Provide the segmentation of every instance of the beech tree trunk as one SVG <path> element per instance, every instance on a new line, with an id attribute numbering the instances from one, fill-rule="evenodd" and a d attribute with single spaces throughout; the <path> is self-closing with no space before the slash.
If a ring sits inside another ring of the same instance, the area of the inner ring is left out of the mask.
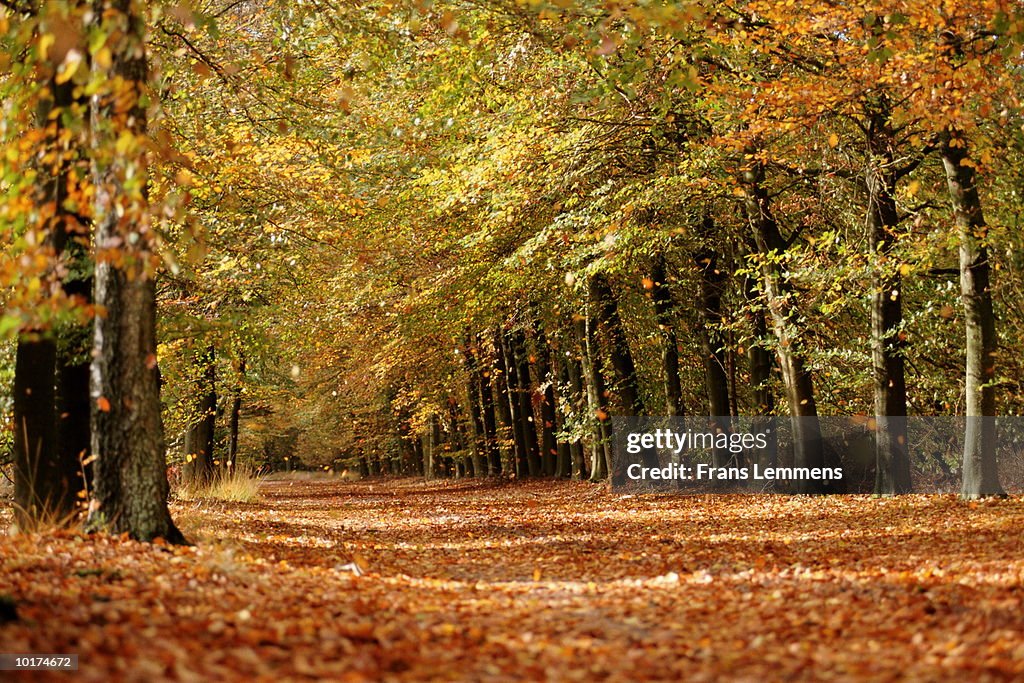
<path id="1" fill-rule="evenodd" d="M 588 408 L 588 422 L 592 425 L 593 435 L 591 446 L 591 464 L 590 481 L 596 482 L 605 480 L 611 471 L 612 465 L 611 436 L 609 422 L 610 410 L 607 404 L 607 396 L 606 383 L 599 359 L 600 355 L 596 334 L 595 326 L 590 318 L 582 316 L 575 321 L 577 337 L 580 346 L 581 364 L 586 390 L 586 397 Z"/>
<path id="2" fill-rule="evenodd" d="M 761 284 L 777 342 L 777 354 L 792 422 L 794 449 L 793 459 L 795 467 L 824 468 L 824 452 L 814 394 L 812 377 L 796 344 L 795 330 L 795 298 L 792 286 L 779 259 L 787 247 L 771 210 L 770 198 L 763 186 L 764 170 L 761 162 L 753 162 L 740 173 L 739 180 L 744 193 L 744 207 L 761 260 Z M 796 487 L 797 493 L 823 493 L 826 487 L 822 481 L 799 480 Z"/>
<path id="3" fill-rule="evenodd" d="M 13 394 L 14 446 L 15 517 L 19 527 L 29 529 L 34 521 L 52 517 L 51 513 L 60 514 L 64 498 L 56 484 L 60 477 L 54 445 L 54 371 L 56 359 L 56 349 L 53 339 L 45 336 L 40 332 L 25 332 L 19 338 L 16 350 Z"/>
<path id="4" fill-rule="evenodd" d="M 700 333 L 705 374 L 705 386 L 708 399 L 708 415 L 712 420 L 712 427 L 717 431 L 729 432 L 731 428 L 731 409 L 729 395 L 729 378 L 726 355 L 719 331 L 723 319 L 722 300 L 724 285 L 727 276 L 719 267 L 719 254 L 711 248 L 703 248 L 693 254 L 694 261 L 700 274 L 700 283 L 698 307 L 702 320 Z M 740 464 L 736 455 L 731 454 L 727 448 L 714 448 L 713 461 L 716 468 Z M 700 233 L 706 243 L 713 238 L 714 224 L 708 216 L 701 222 Z"/>
<path id="5" fill-rule="evenodd" d="M 895 231 L 899 221 L 895 198 L 897 178 L 893 155 L 894 136 L 889 118 L 887 102 L 883 95 L 878 107 L 870 119 L 868 127 L 868 145 L 870 157 L 866 178 L 868 201 L 868 245 L 873 260 L 871 287 L 871 341 L 874 384 L 873 393 L 876 418 L 876 477 L 874 491 L 877 496 L 911 492 L 911 471 L 907 445 L 907 404 L 904 357 L 906 344 L 902 336 L 902 283 L 899 271 L 888 262 L 895 243 Z"/>
<path id="6" fill-rule="evenodd" d="M 997 340 L 990 284 L 991 269 L 986 241 L 987 229 L 977 188 L 975 171 L 968 154 L 967 141 L 954 131 L 948 131 L 940 149 L 959 239 L 959 266 L 966 335 L 966 427 L 962 471 L 962 497 L 970 499 L 991 496 L 1005 496 L 997 470 L 994 415 L 996 407 L 994 381 Z"/>
<path id="7" fill-rule="evenodd" d="M 544 388 L 541 397 L 540 411 L 541 415 L 541 438 L 542 448 L 541 455 L 542 471 L 547 476 L 555 476 L 558 471 L 559 445 L 556 435 L 557 421 L 554 385 L 555 379 L 552 372 L 551 355 L 551 349 L 544 333 L 538 321 L 535 339 L 538 380 Z"/>
<path id="8" fill-rule="evenodd" d="M 529 475 L 529 466 L 530 450 L 528 436 L 525 426 L 529 421 L 529 417 L 523 413 L 523 405 L 520 399 L 522 394 L 515 356 L 511 346 L 510 334 L 500 335 L 501 361 L 504 367 L 501 368 L 506 381 L 509 408 L 514 440 L 514 465 L 513 469 L 516 477 L 521 479 Z"/>
<path id="9" fill-rule="evenodd" d="M 95 322 L 94 355 L 91 366 L 92 436 L 95 482 L 89 516 L 89 526 L 147 541 L 160 537 L 171 543 L 185 542 L 168 512 L 165 448 L 157 375 L 155 281 L 148 263 L 155 257 L 155 237 L 150 222 L 146 188 L 146 110 L 139 98 L 147 77 L 145 22 L 136 3 L 126 0 L 112 0 L 96 5 L 97 28 L 107 34 L 112 57 L 110 67 L 94 64 L 94 71 L 105 87 L 93 100 L 92 122 L 95 195 L 94 216 L 98 255 L 95 278 L 95 301 L 106 313 Z"/>
<path id="10" fill-rule="evenodd" d="M 500 476 L 502 472 L 502 460 L 497 431 L 497 423 L 495 411 L 495 404 L 492 385 L 494 373 L 492 368 L 485 366 L 481 369 L 478 378 L 478 384 L 485 437 L 485 451 L 488 467 L 487 469 L 489 476 Z"/>
<path id="11" fill-rule="evenodd" d="M 79 495 L 86 485 L 85 472 L 89 446 L 88 362 L 91 345 L 87 330 L 69 323 L 51 331 L 29 330 L 19 336 L 16 351 L 14 391 L 14 433 L 15 519 L 19 526 L 29 529 L 34 521 L 43 520 L 53 523 L 70 521 L 79 501 Z M 64 293 L 81 305 L 91 301 L 87 243 L 83 219 L 70 213 L 65 206 L 71 167 L 78 162 L 77 130 L 68 131 L 64 121 L 82 119 L 72 93 L 72 83 L 57 84 L 52 78 L 43 94 L 37 122 L 46 131 L 41 146 L 56 160 L 39 164 L 38 205 L 50 213 L 47 239 L 67 265 L 61 284 Z M 70 133 L 72 142 L 68 143 L 63 137 Z"/>
<path id="12" fill-rule="evenodd" d="M 652 296 L 655 310 L 655 318 L 662 336 L 662 371 L 666 398 L 665 414 L 670 417 L 681 416 L 685 414 L 682 397 L 678 340 L 675 329 L 677 317 L 669 286 L 664 254 L 659 254 L 655 257 L 652 267 L 651 278 L 653 282 Z"/>
<path id="13" fill-rule="evenodd" d="M 618 311 L 618 303 L 604 273 L 597 273 L 590 279 L 590 297 L 598 312 L 598 320 L 610 342 L 608 351 L 612 366 L 617 374 L 617 390 L 625 416 L 640 416 L 645 414 L 646 410 L 641 397 L 635 365 Z M 644 467 L 658 467 L 657 453 L 652 449 L 644 449 L 640 455 Z M 614 484 L 626 482 L 625 462 L 622 467 L 609 470 Z"/>
<path id="14" fill-rule="evenodd" d="M 592 413 L 587 410 L 587 398 L 583 375 L 583 367 L 578 347 L 571 356 L 566 358 L 564 364 L 568 373 L 568 381 L 573 409 L 575 414 L 584 416 L 588 423 L 593 420 Z M 572 469 L 571 474 L 574 480 L 585 480 L 589 475 L 586 462 L 584 444 L 582 438 L 570 442 L 570 452 Z"/>
<path id="15" fill-rule="evenodd" d="M 491 387 L 494 406 L 497 419 L 496 430 L 502 462 L 502 470 L 506 473 L 515 473 L 516 469 L 517 440 L 518 439 L 510 403 L 509 379 L 502 341 L 500 333 L 496 333 L 493 340 L 494 352 L 494 361 L 489 380 Z"/>
<path id="16" fill-rule="evenodd" d="M 765 345 L 768 337 L 767 325 L 763 308 L 760 303 L 756 279 L 748 274 L 745 283 L 744 292 L 750 312 L 749 317 L 753 339 L 747 350 L 751 395 L 754 414 L 760 417 L 752 423 L 752 431 L 769 431 L 768 448 L 759 450 L 760 459 L 758 463 L 762 468 L 774 467 L 778 464 L 777 453 L 777 439 L 771 427 L 771 418 L 775 405 L 774 395 L 770 386 L 770 380 L 772 365 L 771 355 Z"/>
<path id="17" fill-rule="evenodd" d="M 517 378 L 517 385 L 516 396 L 523 437 L 525 441 L 527 471 L 519 476 L 527 475 L 533 477 L 538 476 L 542 473 L 537 430 L 533 407 L 532 395 L 533 391 L 530 373 L 530 364 L 525 335 L 521 330 L 514 330 L 510 335 L 510 346 L 513 356 L 514 368 Z"/>
<path id="18" fill-rule="evenodd" d="M 226 466 L 228 474 L 232 474 L 237 465 L 238 449 L 239 427 L 242 403 L 243 380 L 246 372 L 246 361 L 244 355 L 240 355 L 237 366 L 238 380 L 232 392 L 232 401 L 230 410 L 229 423 L 228 448 Z"/>
<path id="19" fill-rule="evenodd" d="M 200 398 L 198 408 L 198 421 L 191 425 L 184 439 L 184 453 L 186 462 L 183 472 L 185 479 L 193 485 L 203 485 L 209 483 L 214 475 L 214 451 L 217 398 L 216 386 L 215 348 L 211 345 L 198 355 L 197 359 L 201 366 L 201 375 L 195 387 Z"/>

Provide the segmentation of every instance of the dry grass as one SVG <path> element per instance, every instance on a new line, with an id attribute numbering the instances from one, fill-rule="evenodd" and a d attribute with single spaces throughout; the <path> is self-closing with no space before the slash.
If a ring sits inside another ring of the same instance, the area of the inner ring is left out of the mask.
<path id="1" fill-rule="evenodd" d="M 257 499 L 260 485 L 265 478 L 264 474 L 259 470 L 249 465 L 239 465 L 228 473 L 218 472 L 209 483 L 198 485 L 184 483 L 175 488 L 174 495 L 180 500 L 190 501 L 204 499 L 211 499 L 235 502 L 251 502 Z"/>

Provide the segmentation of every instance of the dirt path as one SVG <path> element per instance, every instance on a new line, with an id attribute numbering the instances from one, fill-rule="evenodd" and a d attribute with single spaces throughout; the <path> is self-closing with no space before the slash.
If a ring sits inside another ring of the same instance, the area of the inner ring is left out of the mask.
<path id="1" fill-rule="evenodd" d="M 763 496 L 693 497 L 623 497 L 591 485 L 545 482 L 518 484 L 400 482 L 269 481 L 256 504 L 180 503 L 175 516 L 199 546 L 173 549 L 72 534 L 9 537 L 0 541 L 0 593 L 15 597 L 20 620 L 0 626 L 0 652 L 60 652 L 80 654 L 79 680 L 316 680 L 583 680 L 1006 680 L 1024 677 L 1024 504 L 1020 499 L 969 506 L 947 497 L 801 499 Z M 72 680 L 69 675 L 48 674 L 39 680 Z"/>

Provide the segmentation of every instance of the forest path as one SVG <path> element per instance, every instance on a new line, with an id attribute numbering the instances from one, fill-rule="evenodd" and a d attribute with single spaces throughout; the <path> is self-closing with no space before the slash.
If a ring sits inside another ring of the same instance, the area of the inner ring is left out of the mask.
<path id="1" fill-rule="evenodd" d="M 625 496 L 583 483 L 384 480 L 356 482 L 316 479 L 267 481 L 256 503 L 179 502 L 172 511 L 197 547 L 174 549 L 106 538 L 85 541 L 73 532 L 3 539 L 0 593 L 14 596 L 21 620 L 0 626 L 0 652 L 78 652 L 84 680 L 552 680 L 1008 680 L 1024 676 L 1024 500 L 969 504 L 941 496 L 792 498 L 779 496 Z"/>

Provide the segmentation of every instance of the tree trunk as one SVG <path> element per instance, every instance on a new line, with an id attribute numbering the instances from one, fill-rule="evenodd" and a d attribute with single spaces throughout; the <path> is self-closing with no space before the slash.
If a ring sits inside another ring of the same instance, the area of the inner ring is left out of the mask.
<path id="1" fill-rule="evenodd" d="M 665 407 L 666 415 L 670 417 L 683 416 L 685 412 L 682 396 L 678 342 L 675 327 L 677 317 L 668 282 L 664 254 L 658 254 L 653 262 L 651 277 L 653 284 L 652 296 L 655 309 L 655 317 L 662 336 L 662 370 L 666 399 Z"/>
<path id="2" fill-rule="evenodd" d="M 89 447 L 89 428 L 88 367 L 91 344 L 87 330 L 72 323 L 57 326 L 56 335 L 40 330 L 28 331 L 19 336 L 16 350 L 14 400 L 15 492 L 15 518 L 19 526 L 29 529 L 34 521 L 65 523 L 71 519 L 86 483 L 84 475 Z M 82 116 L 71 108 L 75 105 L 71 83 L 58 84 L 50 79 L 47 90 L 53 99 L 43 97 L 38 113 L 38 125 L 45 130 L 41 151 L 57 160 L 39 164 L 38 205 L 50 214 L 47 239 L 68 267 L 61 283 L 64 293 L 78 304 L 87 304 L 91 299 L 86 239 L 78 239 L 83 220 L 67 211 L 65 204 L 71 167 L 76 162 L 79 149 L 73 129 L 70 143 L 61 138 L 69 132 L 64 125 L 65 118 L 73 120 Z"/>
<path id="3" fill-rule="evenodd" d="M 516 459 L 518 438 L 510 403 L 509 378 L 501 336 L 498 332 L 493 339 L 494 351 L 494 362 L 489 379 L 497 421 L 496 430 L 502 462 L 502 471 L 515 474 L 516 468 Z"/>
<path id="4" fill-rule="evenodd" d="M 528 477 L 529 467 L 528 463 L 530 450 L 527 432 L 524 426 L 528 423 L 528 418 L 522 411 L 521 394 L 517 365 L 510 341 L 510 334 L 500 336 L 500 361 L 504 367 L 500 368 L 506 381 L 509 408 L 514 440 L 514 457 L 513 470 L 517 478 Z"/>
<path id="5" fill-rule="evenodd" d="M 198 421 L 191 425 L 186 435 L 184 443 L 185 467 L 183 471 L 185 478 L 190 484 L 202 486 L 209 483 L 214 475 L 214 461 L 213 452 L 215 441 L 216 408 L 217 404 L 216 385 L 215 350 L 212 344 L 203 351 L 197 359 L 201 365 L 201 375 L 196 387 L 200 400 L 198 408 Z"/>
<path id="6" fill-rule="evenodd" d="M 603 370 L 600 365 L 600 355 L 594 323 L 587 317 L 581 317 L 576 322 L 578 339 L 581 346 L 582 367 L 586 386 L 587 401 L 589 408 L 588 420 L 593 426 L 593 439 L 591 451 L 591 467 L 590 482 L 602 481 L 609 477 L 613 459 L 609 421 L 610 412 L 607 403 L 607 393 Z"/>
<path id="7" fill-rule="evenodd" d="M 94 63 L 94 70 L 105 86 L 94 98 L 92 115 L 97 263 L 95 278 L 95 302 L 106 313 L 96 319 L 91 375 L 92 417 L 92 452 L 96 456 L 94 489 L 89 518 L 91 528 L 126 534 L 145 542 L 159 537 L 176 544 L 185 540 L 172 521 L 167 507 L 168 487 L 157 372 L 155 279 L 148 264 L 156 257 L 155 237 L 150 222 L 146 189 L 146 111 L 139 98 L 147 76 L 144 18 L 136 14 L 132 0 L 113 0 L 98 7 L 96 18 L 108 39 L 112 57 L 109 68 Z"/>
<path id="8" fill-rule="evenodd" d="M 497 431 L 497 426 L 493 388 L 494 373 L 492 367 L 485 367 L 480 370 L 478 387 L 485 435 L 485 450 L 488 466 L 488 476 L 501 476 L 502 468 L 502 460 Z"/>
<path id="9" fill-rule="evenodd" d="M 28 529 L 34 521 L 50 519 L 54 513 L 60 515 L 65 497 L 56 485 L 61 475 L 55 459 L 54 438 L 54 372 L 56 352 L 53 340 L 38 333 L 23 333 L 17 344 L 15 364 L 14 394 L 15 500 L 15 515 L 19 526 Z"/>
<path id="10" fill-rule="evenodd" d="M 573 476 L 572 448 L 571 443 L 564 438 L 558 440 L 555 476 L 559 478 L 567 478 Z M 556 422 L 556 428 L 559 433 L 565 433 L 567 429 L 567 421 L 565 410 L 564 391 L 556 392 L 555 416 Z M 558 380 L 560 390 L 567 387 L 570 383 L 569 367 L 569 359 L 563 353 L 556 353 Z"/>
<path id="11" fill-rule="evenodd" d="M 986 241 L 987 229 L 978 192 L 974 167 L 968 155 L 967 142 L 953 131 L 948 131 L 943 142 L 941 153 L 959 238 L 959 257 L 961 289 L 966 331 L 966 430 L 962 470 L 962 498 L 973 498 L 1006 495 L 999 480 L 997 467 L 994 418 L 996 410 L 994 381 L 997 341 L 990 283 L 990 265 Z"/>
<path id="12" fill-rule="evenodd" d="M 616 372 L 618 393 L 625 416 L 643 416 L 646 412 L 639 390 L 639 383 L 635 366 L 618 310 L 618 303 L 604 273 L 597 273 L 590 279 L 590 296 L 598 311 L 598 320 L 610 342 L 608 351 L 612 366 Z M 642 464 L 646 467 L 658 467 L 657 452 L 652 449 L 644 449 L 641 454 Z M 622 467 L 609 469 L 613 483 L 617 484 L 626 482 L 625 463 L 620 463 Z"/>
<path id="13" fill-rule="evenodd" d="M 748 347 L 747 354 L 750 377 L 751 396 L 755 414 L 759 417 L 752 423 L 752 431 L 769 431 L 767 448 L 759 450 L 760 459 L 757 464 L 763 468 L 777 466 L 777 435 L 772 433 L 771 418 L 775 406 L 774 395 L 770 386 L 770 379 L 772 367 L 771 355 L 765 345 L 768 337 L 767 325 L 763 308 L 759 302 L 759 294 L 755 277 L 749 274 L 746 278 L 744 291 L 750 313 L 749 317 L 753 339 Z"/>
<path id="14" fill-rule="evenodd" d="M 744 193 L 744 207 L 761 260 L 761 283 L 777 344 L 777 354 L 792 422 L 794 449 L 793 459 L 795 467 L 824 468 L 824 454 L 813 389 L 812 377 L 799 350 L 792 329 L 795 322 L 795 294 L 782 265 L 778 262 L 787 247 L 772 213 L 769 195 L 763 186 L 764 170 L 761 162 L 754 162 L 740 173 L 739 180 Z M 798 480 L 796 490 L 800 493 L 821 493 L 825 491 L 824 481 Z"/>
<path id="15" fill-rule="evenodd" d="M 474 367 L 467 386 L 467 390 L 473 434 L 472 451 L 472 462 L 473 476 L 482 477 L 487 475 L 488 467 L 488 461 L 486 455 L 486 445 L 487 439 L 480 402 L 480 387 L 482 380 L 474 358 L 473 363 Z"/>
<path id="16" fill-rule="evenodd" d="M 702 320 L 700 333 L 705 373 L 705 384 L 708 401 L 708 415 L 712 420 L 711 426 L 713 430 L 727 432 L 731 430 L 729 390 L 729 380 L 725 350 L 719 333 L 723 319 L 722 296 L 727 275 L 719 268 L 719 255 L 715 250 L 705 247 L 693 254 L 694 261 L 700 273 L 700 282 L 698 307 Z M 736 455 L 730 454 L 728 448 L 714 448 L 713 453 L 714 467 L 741 466 Z M 711 217 L 704 217 L 700 229 L 701 238 L 706 242 L 712 239 L 714 225 Z"/>
<path id="17" fill-rule="evenodd" d="M 555 395 L 555 379 L 552 372 L 551 355 L 551 349 L 539 322 L 537 322 L 535 340 L 538 378 L 540 385 L 544 387 L 541 397 L 540 411 L 541 415 L 541 440 L 542 444 L 541 461 L 543 473 L 547 476 L 558 476 L 559 466 L 559 443 L 556 436 L 557 428 L 557 421 Z"/>
<path id="18" fill-rule="evenodd" d="M 874 491 L 877 496 L 911 492 L 911 470 L 907 447 L 907 404 L 904 362 L 905 344 L 902 336 L 902 285 L 899 271 L 888 262 L 895 243 L 895 231 L 899 221 L 895 198 L 896 178 L 893 155 L 893 133 L 888 115 L 888 109 L 883 96 L 880 109 L 872 115 L 868 130 L 868 149 L 871 157 L 866 175 L 866 187 L 868 198 L 868 243 L 873 263 L 871 275 L 871 338 L 874 385 L 873 392 L 876 420 L 876 477 Z"/>
<path id="19" fill-rule="evenodd" d="M 237 366 L 238 378 L 232 393 L 232 400 L 229 419 L 228 451 L 226 463 L 228 474 L 232 474 L 237 465 L 238 449 L 239 428 L 242 400 L 243 383 L 246 371 L 246 358 L 240 353 Z"/>
<path id="20" fill-rule="evenodd" d="M 564 365 L 567 369 L 570 397 L 574 414 L 581 416 L 589 423 L 593 419 L 592 412 L 587 410 L 587 399 L 583 376 L 583 368 L 578 348 L 571 357 L 566 357 Z M 584 443 L 582 439 L 576 439 L 570 443 L 571 471 L 572 478 L 579 481 L 587 478 L 588 474 L 585 456 Z"/>
<path id="21" fill-rule="evenodd" d="M 523 436 L 527 450 L 527 476 L 535 477 L 541 474 L 540 452 L 532 399 L 532 381 L 530 375 L 530 364 L 524 332 L 515 329 L 510 335 L 510 345 L 513 353 L 514 365 L 517 378 L 517 400 Z"/>

